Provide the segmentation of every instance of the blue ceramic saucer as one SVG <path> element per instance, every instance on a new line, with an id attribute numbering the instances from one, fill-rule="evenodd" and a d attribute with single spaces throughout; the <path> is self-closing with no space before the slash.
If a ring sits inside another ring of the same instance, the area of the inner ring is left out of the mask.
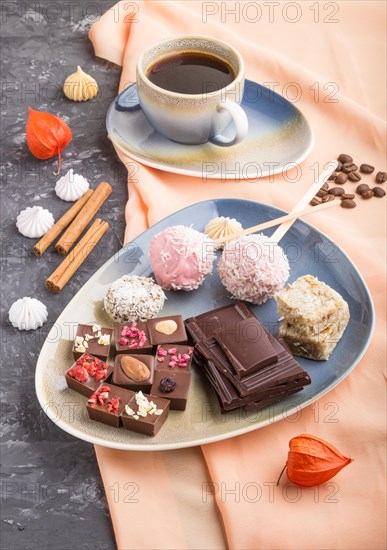
<path id="1" fill-rule="evenodd" d="M 205 181 L 214 178 L 239 180 L 244 179 L 257 180 L 262 177 L 279 173 L 303 161 L 311 151 L 314 140 L 310 125 L 300 110 L 282 96 L 255 82 L 246 79 L 242 105 L 248 117 L 249 123 L 249 132 L 247 138 L 240 144 L 228 147 L 220 147 L 210 142 L 198 145 L 185 145 L 174 142 L 164 137 L 152 127 L 145 117 L 137 102 L 135 86 L 129 86 L 111 105 L 107 114 L 106 124 L 109 137 L 117 148 L 136 161 L 161 170 L 198 177 Z M 223 134 L 231 137 L 234 131 L 231 124 Z"/>

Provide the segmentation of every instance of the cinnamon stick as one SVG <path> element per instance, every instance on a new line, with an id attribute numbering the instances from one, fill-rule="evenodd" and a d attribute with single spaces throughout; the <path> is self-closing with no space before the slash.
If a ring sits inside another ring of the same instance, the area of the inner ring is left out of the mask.
<path id="1" fill-rule="evenodd" d="M 60 238 L 55 246 L 56 250 L 62 255 L 66 255 L 91 220 L 111 193 L 113 188 L 106 182 L 102 182 L 95 190 L 94 192 L 67 229 Z"/>
<path id="2" fill-rule="evenodd" d="M 59 293 L 98 243 L 109 227 L 109 223 L 97 218 L 82 238 L 76 245 L 72 253 L 67 256 L 58 267 L 45 282 L 45 285 L 48 290 L 54 293 Z"/>
<path id="3" fill-rule="evenodd" d="M 42 238 L 33 248 L 33 251 L 35 255 L 40 257 L 62 232 L 73 220 L 77 215 L 92 195 L 94 191 L 90 189 L 79 199 L 74 203 L 71 207 L 54 225 Z"/>

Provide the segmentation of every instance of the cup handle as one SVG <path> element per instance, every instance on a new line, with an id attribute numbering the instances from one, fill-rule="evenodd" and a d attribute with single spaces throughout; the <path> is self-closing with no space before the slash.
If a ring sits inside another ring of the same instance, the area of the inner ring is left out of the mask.
<path id="1" fill-rule="evenodd" d="M 232 138 L 227 138 L 219 133 L 210 140 L 217 145 L 226 146 L 234 145 L 244 140 L 248 132 L 248 119 L 246 113 L 240 105 L 230 100 L 226 100 L 216 106 L 218 112 L 225 110 L 229 112 L 232 118 L 235 128 L 235 136 Z"/>
<path id="2" fill-rule="evenodd" d="M 129 86 L 122 92 L 119 95 L 115 100 L 115 110 L 123 112 L 129 111 L 133 111 L 137 110 L 141 108 L 138 93 L 137 86 L 135 82 Z"/>

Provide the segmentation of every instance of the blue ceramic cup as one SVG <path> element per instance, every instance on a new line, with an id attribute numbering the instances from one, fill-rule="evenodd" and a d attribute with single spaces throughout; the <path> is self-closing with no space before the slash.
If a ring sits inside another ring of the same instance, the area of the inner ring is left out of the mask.
<path id="1" fill-rule="evenodd" d="M 173 141 L 186 144 L 197 144 L 204 143 L 210 140 L 219 145 L 233 145 L 239 143 L 246 137 L 248 130 L 248 122 L 246 114 L 240 105 L 243 97 L 244 83 L 244 63 L 240 54 L 231 46 L 224 42 L 214 38 L 198 35 L 182 35 L 167 39 L 149 48 L 140 55 L 137 64 L 137 91 L 141 107 L 150 124 L 162 134 Z M 234 79 L 229 85 L 216 91 L 197 94 L 186 94 L 173 92 L 162 88 L 151 82 L 147 75 L 148 70 L 153 64 L 171 56 L 183 53 L 189 53 L 215 56 L 229 65 L 235 75 Z M 223 135 L 224 131 L 231 123 L 234 127 L 233 137 L 229 138 Z"/>

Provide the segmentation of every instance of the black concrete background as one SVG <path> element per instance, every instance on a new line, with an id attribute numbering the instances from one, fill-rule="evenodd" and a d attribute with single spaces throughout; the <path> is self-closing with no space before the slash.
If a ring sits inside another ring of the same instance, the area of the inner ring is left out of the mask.
<path id="1" fill-rule="evenodd" d="M 1 487 L 1 511 L 2 549 L 115 549 L 114 536 L 93 446 L 78 440 L 60 430 L 42 412 L 35 396 L 34 375 L 36 360 L 47 333 L 64 307 L 95 270 L 119 249 L 124 229 L 124 206 L 127 198 L 126 171 L 117 158 L 105 131 L 105 117 L 108 106 L 116 94 L 120 72 L 119 67 L 95 57 L 87 34 L 89 27 L 115 2 L 100 0 L 50 1 L 1 1 L 1 100 L 2 134 L 1 146 L 2 316 L 1 410 L 2 414 Z M 87 177 L 94 188 L 102 179 L 113 184 L 113 192 L 101 210 L 101 217 L 110 223 L 111 229 L 71 281 L 59 295 L 50 294 L 44 287 L 44 280 L 60 262 L 58 255 L 50 249 L 40 259 L 32 256 L 31 247 L 36 241 L 25 238 L 17 231 L 15 223 L 18 213 L 27 206 L 40 205 L 50 210 L 56 219 L 70 206 L 54 194 L 56 160 L 40 161 L 31 156 L 26 144 L 25 128 L 28 106 L 60 116 L 69 124 L 73 132 L 73 140 L 63 153 L 63 174 L 70 168 Z M 48 323 L 38 331 L 20 332 L 8 322 L 8 309 L 15 300 L 24 296 L 36 297 L 46 304 L 49 314 Z M 95 101 L 74 104 L 63 96 L 62 87 L 65 77 L 75 71 L 77 64 L 95 77 L 101 89 Z"/>

